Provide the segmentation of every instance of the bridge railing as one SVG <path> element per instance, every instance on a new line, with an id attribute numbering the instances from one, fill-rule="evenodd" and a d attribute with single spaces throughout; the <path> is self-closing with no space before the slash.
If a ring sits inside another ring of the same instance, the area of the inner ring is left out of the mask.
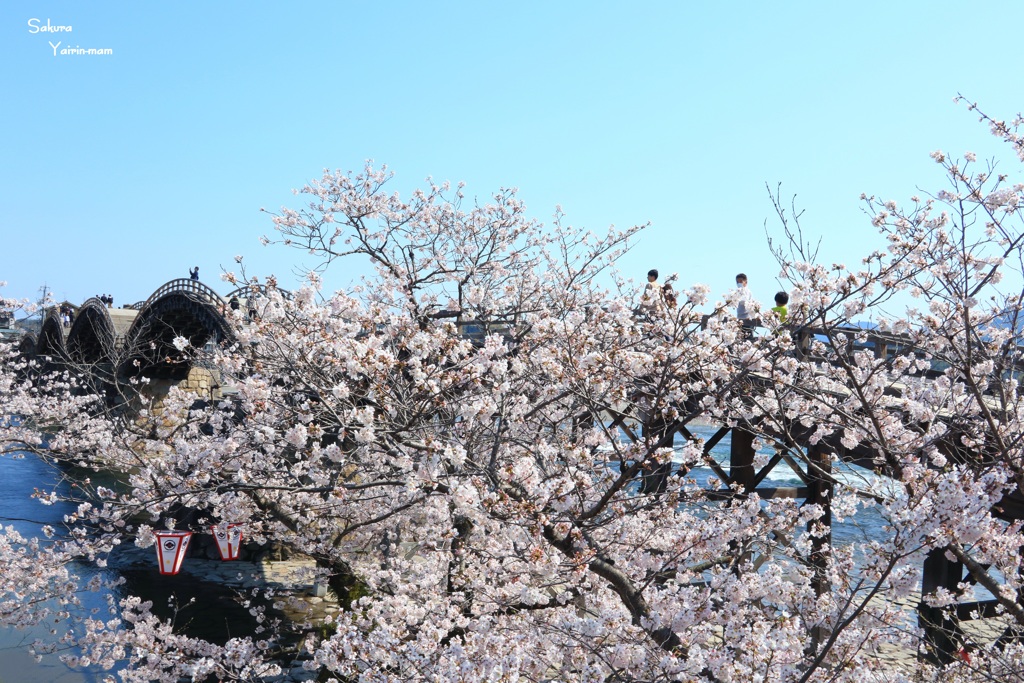
<path id="1" fill-rule="evenodd" d="M 776 330 L 790 334 L 794 340 L 796 357 L 801 361 L 835 363 L 840 356 L 849 361 L 855 352 L 862 351 L 871 352 L 878 360 L 890 360 L 896 356 L 909 352 L 920 358 L 928 357 L 925 351 L 917 347 L 912 335 L 882 331 L 852 325 L 848 326 L 824 327 L 800 324 L 781 324 Z M 815 354 L 813 344 L 815 340 L 823 340 L 827 337 L 832 339 L 835 356 L 829 357 Z M 949 367 L 939 360 L 931 359 L 931 368 L 921 374 L 925 377 L 936 377 Z M 1024 372 L 1024 345 L 1018 344 L 1016 348 L 1017 357 L 1021 359 L 1013 363 L 1011 370 L 1016 375 Z M 713 315 L 702 315 L 701 320 L 701 329 L 706 329 Z M 758 323 L 750 329 L 771 329 Z M 837 343 L 844 337 L 842 347 Z"/>
<path id="2" fill-rule="evenodd" d="M 918 346 L 912 335 L 874 331 L 854 326 L 830 328 L 827 333 L 825 329 L 808 326 L 785 326 L 781 328 L 788 330 L 792 336 L 796 345 L 797 357 L 802 360 L 816 362 L 831 362 L 829 358 L 816 356 L 813 352 L 813 340 L 827 335 L 838 341 L 839 334 L 845 336 L 843 347 L 836 346 L 835 351 L 847 361 L 853 358 L 853 353 L 861 351 L 871 353 L 877 360 L 890 361 L 898 355 L 913 354 L 916 358 L 928 361 L 931 366 L 918 374 L 925 378 L 934 378 L 944 373 L 949 368 L 949 364 L 939 358 L 934 358 L 930 353 Z M 1002 370 L 1018 377 L 1024 370 L 1024 346 L 1018 344 L 1011 349 L 1014 357 L 1008 365 Z"/>
<path id="3" fill-rule="evenodd" d="M 249 298 L 253 296 L 267 296 L 269 289 L 266 285 L 251 284 L 236 289 L 225 295 L 224 299 L 228 301 L 234 296 L 241 300 Z M 284 299 L 291 300 L 293 296 L 290 291 L 281 289 L 274 287 L 272 289 L 281 295 Z"/>

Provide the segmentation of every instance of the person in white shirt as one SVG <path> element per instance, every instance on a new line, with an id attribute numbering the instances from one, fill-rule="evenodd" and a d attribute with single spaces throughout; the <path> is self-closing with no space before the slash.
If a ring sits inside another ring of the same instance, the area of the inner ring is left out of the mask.
<path id="1" fill-rule="evenodd" d="M 639 313 L 649 316 L 653 316 L 662 312 L 664 305 L 664 301 L 662 287 L 657 281 L 659 274 L 658 269 L 651 269 L 647 275 L 648 282 L 645 287 L 638 310 Z"/>
<path id="2" fill-rule="evenodd" d="M 758 321 L 753 318 L 753 307 L 751 303 L 751 296 L 747 287 L 748 279 L 744 273 L 738 273 L 735 279 L 736 285 L 739 291 L 739 295 L 737 303 L 737 317 L 741 324 L 743 329 L 744 335 L 748 338 L 752 337 Z"/>

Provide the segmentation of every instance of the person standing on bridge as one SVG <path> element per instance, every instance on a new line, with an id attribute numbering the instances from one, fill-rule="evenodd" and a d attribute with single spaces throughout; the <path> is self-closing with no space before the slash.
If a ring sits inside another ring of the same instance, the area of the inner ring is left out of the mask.
<path id="1" fill-rule="evenodd" d="M 190 272 L 190 279 L 195 281 L 199 281 L 199 267 L 195 266 L 194 268 L 190 269 L 189 274 Z"/>
<path id="2" fill-rule="evenodd" d="M 775 294 L 775 301 L 776 305 L 770 309 L 778 316 L 780 323 L 785 324 L 788 314 L 788 306 L 789 296 L 787 292 L 783 291 L 780 291 Z"/>
<path id="3" fill-rule="evenodd" d="M 738 273 L 735 278 L 736 286 L 739 291 L 739 295 L 737 299 L 737 317 L 742 327 L 744 338 L 749 339 L 753 337 L 755 327 L 757 322 L 753 317 L 753 307 L 749 290 L 747 287 L 748 279 L 745 273 Z"/>
<path id="4" fill-rule="evenodd" d="M 664 303 L 669 310 L 670 314 L 677 306 L 677 296 L 673 288 L 671 283 L 674 276 L 670 276 L 662 286 L 662 292 Z"/>
<path id="5" fill-rule="evenodd" d="M 658 269 L 651 269 L 647 275 L 647 283 L 641 298 L 640 304 L 636 310 L 637 314 L 645 316 L 649 318 L 654 317 L 661 313 L 663 309 L 664 303 L 662 286 L 657 281 L 659 274 Z"/>

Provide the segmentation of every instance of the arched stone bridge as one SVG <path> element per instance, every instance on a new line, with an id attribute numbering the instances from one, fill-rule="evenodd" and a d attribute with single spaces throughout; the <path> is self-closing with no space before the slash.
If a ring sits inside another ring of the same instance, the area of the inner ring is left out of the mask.
<path id="1" fill-rule="evenodd" d="M 142 376 L 179 382 L 187 378 L 193 366 L 193 355 L 178 350 L 172 342 L 178 337 L 188 338 L 192 348 L 234 342 L 237 329 L 237 317 L 228 314 L 236 306 L 249 318 L 260 313 L 270 299 L 264 286 L 245 286 L 222 296 L 208 286 L 196 280 L 176 279 L 163 284 L 144 301 L 120 308 L 110 308 L 98 298 L 90 298 L 74 311 L 73 322 L 66 326 L 58 307 L 48 309 L 38 336 L 30 335 L 21 342 L 21 351 L 51 365 L 69 364 L 90 367 L 90 376 L 111 383 L 133 376 Z M 289 292 L 277 290 L 283 297 L 290 298 Z"/>

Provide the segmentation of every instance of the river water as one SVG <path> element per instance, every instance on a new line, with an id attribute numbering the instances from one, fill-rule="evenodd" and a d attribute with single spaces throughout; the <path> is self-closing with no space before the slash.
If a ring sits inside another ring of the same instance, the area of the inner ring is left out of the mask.
<path id="1" fill-rule="evenodd" d="M 253 632 L 255 624 L 247 609 L 236 600 L 234 592 L 221 584 L 204 581 L 184 572 L 176 576 L 161 576 L 157 570 L 155 550 L 151 567 L 128 566 L 117 570 L 127 581 L 120 589 L 153 602 L 153 611 L 163 618 L 174 618 L 181 631 L 189 635 L 221 643 L 234 636 L 243 636 Z M 74 506 L 66 502 L 45 506 L 30 497 L 34 489 L 48 489 L 62 482 L 61 472 L 35 456 L 27 455 L 23 458 L 0 457 L 0 525 L 13 526 L 25 537 L 41 537 L 40 528 L 47 523 L 60 529 L 65 514 L 73 511 Z M 45 656 L 38 664 L 27 652 L 27 647 L 37 638 L 50 641 L 54 638 L 43 628 L 20 630 L 0 627 L 0 683 L 99 683 L 110 671 L 69 669 L 54 655 Z M 107 608 L 105 596 L 88 593 L 81 596 L 85 609 L 100 608 L 105 614 Z M 95 570 L 85 566 L 77 566 L 72 569 L 81 576 L 90 577 Z"/>
<path id="2" fill-rule="evenodd" d="M 13 526 L 26 537 L 41 536 L 40 529 L 45 523 L 59 528 L 65 514 L 73 511 L 73 506 L 66 504 L 44 505 L 29 498 L 34 488 L 47 489 L 60 480 L 59 474 L 49 465 L 36 457 L 29 455 L 23 458 L 0 457 L 0 525 Z M 36 639 L 50 637 L 45 628 L 18 630 L 10 628 L 0 628 L 0 683 L 80 683 L 101 681 L 103 676 L 96 672 L 70 670 L 54 656 L 46 656 L 39 664 L 27 652 L 27 646 Z M 104 607 L 98 596 L 85 596 L 93 599 L 90 606 Z"/>
<path id="3" fill-rule="evenodd" d="M 885 528 L 885 521 L 873 505 L 858 511 L 855 516 L 834 522 L 832 528 L 833 543 L 839 545 L 873 540 L 882 541 L 889 535 Z M 844 463 L 833 463 L 832 476 L 839 482 L 860 490 L 869 490 L 886 484 L 885 478 L 865 469 Z M 800 487 L 806 484 L 783 460 L 765 478 L 759 486 L 765 487 Z M 728 473 L 731 444 L 731 431 L 711 450 L 711 456 Z M 710 467 L 695 467 L 687 474 L 703 487 L 719 489 L 721 485 L 708 483 L 713 479 L 718 479 L 715 473 Z M 707 441 L 719 430 L 717 426 L 692 424 L 687 427 L 693 435 Z M 679 451 L 686 443 L 683 436 L 676 434 L 674 448 Z M 766 459 L 775 453 L 771 448 L 765 448 L 758 452 Z"/>

